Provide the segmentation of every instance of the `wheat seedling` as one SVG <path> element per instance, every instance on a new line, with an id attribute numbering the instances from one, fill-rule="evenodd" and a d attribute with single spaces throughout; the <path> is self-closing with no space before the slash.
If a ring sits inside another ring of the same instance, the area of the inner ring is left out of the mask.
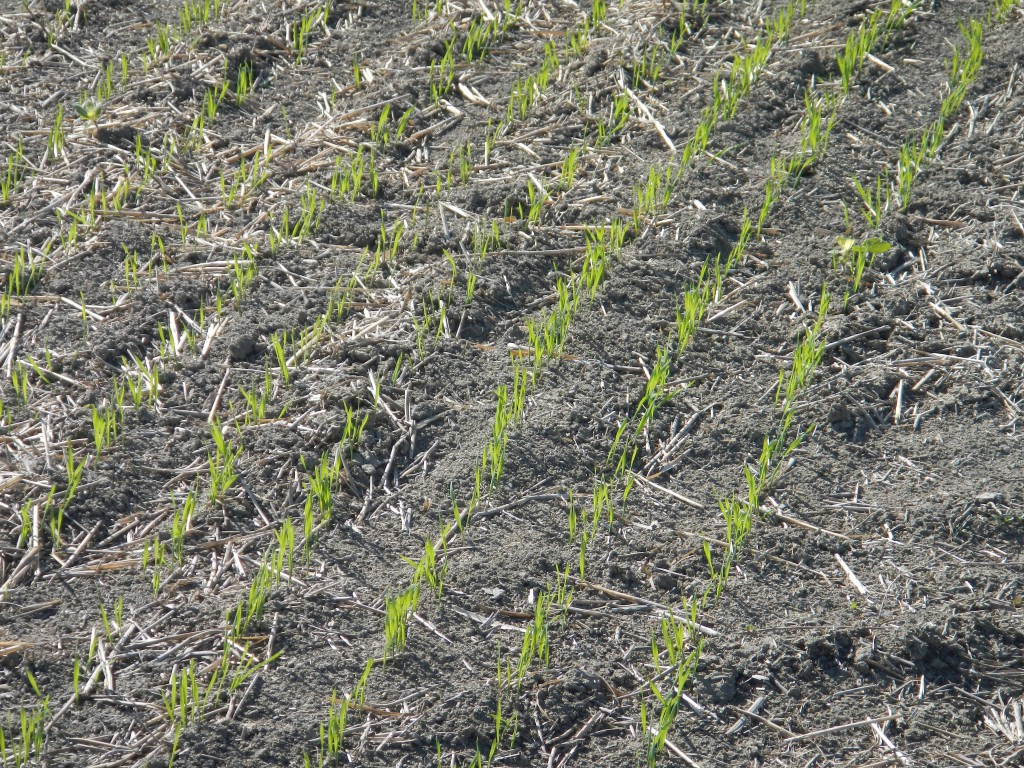
<path id="1" fill-rule="evenodd" d="M 215 452 L 208 452 L 208 463 L 210 475 L 210 485 L 209 496 L 211 503 L 215 503 L 236 483 L 235 463 L 242 453 L 242 448 L 231 445 L 225 438 L 218 422 L 211 423 L 211 434 L 214 441 Z"/>
<path id="2" fill-rule="evenodd" d="M 417 608 L 419 600 L 419 585 L 414 583 L 396 596 L 386 598 L 385 641 L 384 659 L 395 653 L 402 653 L 405 649 L 407 642 L 407 631 L 408 621 L 411 615 Z"/>

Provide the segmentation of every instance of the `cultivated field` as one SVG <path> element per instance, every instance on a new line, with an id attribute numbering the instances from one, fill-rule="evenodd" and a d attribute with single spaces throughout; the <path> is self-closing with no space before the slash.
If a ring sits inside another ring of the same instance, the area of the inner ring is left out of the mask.
<path id="1" fill-rule="evenodd" d="M 0 756 L 3 766 L 845 766 L 1008 766 L 1024 764 L 1024 446 L 1024 181 L 1024 16 L 1015 0 L 664 0 L 188 1 L 6 0 L 0 7 Z"/>

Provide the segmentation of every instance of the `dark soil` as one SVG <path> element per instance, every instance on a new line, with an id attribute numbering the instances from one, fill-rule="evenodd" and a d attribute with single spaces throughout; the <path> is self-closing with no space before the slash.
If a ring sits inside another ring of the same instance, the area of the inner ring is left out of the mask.
<path id="1" fill-rule="evenodd" d="M 838 92 L 835 52 L 876 3 L 812 0 L 737 111 L 683 173 L 667 207 L 631 233 L 592 302 L 579 304 L 562 354 L 548 363 L 508 441 L 504 476 L 437 560 L 446 566 L 442 597 L 423 591 L 403 650 L 385 652 L 386 605 L 411 583 L 414 562 L 470 496 L 494 419 L 496 395 L 529 343 L 527 325 L 557 304 L 556 281 L 580 268 L 586 228 L 632 217 L 635 189 L 694 134 L 717 72 L 755 40 L 782 2 L 718 2 L 670 56 L 678 3 L 614 3 L 578 57 L 564 48 L 591 8 L 526 1 L 501 39 L 472 63 L 457 54 L 454 88 L 435 106 L 429 90 L 448 38 L 502 9 L 489 3 L 447 4 L 415 19 L 407 2 L 334 2 L 298 56 L 295 25 L 316 6 L 227 2 L 221 16 L 184 32 L 177 6 L 108 0 L 72 5 L 35 1 L 0 5 L 0 174 L 21 143 L 26 169 L 0 214 L 0 251 L 9 299 L 0 335 L 0 723 L 8 750 L 21 742 L 21 716 L 47 700 L 44 739 L 30 766 L 319 765 L 332 697 L 352 694 L 371 659 L 365 699 L 353 698 L 338 765 L 624 766 L 647 763 L 640 702 L 656 722 L 651 642 L 662 645 L 661 617 L 705 595 L 711 583 L 703 545 L 726 537 L 717 500 L 737 491 L 777 421 L 776 386 L 829 286 L 825 356 L 796 411 L 805 437 L 763 503 L 726 588 L 702 608 L 703 651 L 657 763 L 694 766 L 1024 765 L 1024 735 L 1013 722 L 1024 698 L 1024 488 L 1018 426 L 1024 407 L 1024 231 L 1020 11 L 997 24 L 987 2 L 923 3 L 866 66 L 843 104 L 825 156 L 785 195 L 670 375 L 673 394 L 641 436 L 629 500 L 591 545 L 584 579 L 568 531 L 570 500 L 587 511 L 617 429 L 639 404 L 658 348 L 674 334 L 679 296 L 738 239 L 745 209 L 759 211 L 772 157 L 796 147 L 806 88 Z M 905 211 L 890 210 L 877 234 L 892 244 L 855 293 L 834 261 L 838 237 L 866 235 L 854 182 L 895 169 L 899 147 L 938 115 L 961 22 L 984 22 L 984 64 Z M 203 692 L 226 650 L 234 667 L 268 662 L 177 728 L 166 706 L 172 678 L 193 668 Z M 539 597 L 556 583 L 568 571 L 569 609 L 551 624 L 549 661 L 532 661 L 520 686 L 499 685 L 500 669 L 516 664 Z M 295 560 L 244 633 L 230 628 L 287 520 L 295 527 Z M 515 82 L 537 70 L 552 40 L 561 60 L 551 86 L 483 153 Z M 316 465 L 342 456 L 330 514 L 303 548 L 303 517 Z M 206 92 L 250 63 L 256 84 L 243 104 L 227 95 L 195 147 L 186 146 Z M 379 189 L 331 198 L 336 159 L 348 168 L 358 149 L 379 169 Z M 96 455 L 94 415 L 114 411 L 118 390 L 153 377 L 155 399 L 126 397 L 115 440 Z M 234 484 L 211 499 L 212 423 L 240 450 Z M 273 248 L 286 206 L 293 223 L 310 188 L 326 202 L 309 234 Z M 628 123 L 602 147 L 593 138 L 625 86 L 634 94 Z M 264 183 L 226 202 L 242 159 L 266 163 Z M 133 192 L 87 224 L 90 190 L 111 195 L 126 178 Z M 114 86 L 95 122 L 74 109 L 93 98 L 111 62 Z M 633 83 L 630 66 L 653 49 L 663 53 L 660 77 Z M 198 503 L 175 560 L 173 522 L 191 490 Z M 24 290 L 12 291 L 15 264 L 29 257 L 43 266 Z M 170 25 L 170 51 L 143 68 L 161 23 Z M 573 185 L 559 185 L 564 157 L 586 142 Z M 60 104 L 67 144 L 55 158 L 47 143 Z M 538 183 L 551 195 L 536 223 L 524 216 Z M 516 735 L 495 740 L 497 711 L 518 718 Z M 358 443 L 346 443 L 346 410 L 367 422 Z M 241 287 L 245 243 L 256 247 L 255 276 Z M 86 467 L 69 503 L 67 456 Z M 152 151 L 157 167 L 145 183 L 135 146 Z M 473 163 L 463 181 L 456 156 L 469 143 Z M 265 414 L 244 416 L 268 381 Z M 473 239 L 498 233 L 482 260 Z M 168 562 L 152 564 L 157 541 Z"/>

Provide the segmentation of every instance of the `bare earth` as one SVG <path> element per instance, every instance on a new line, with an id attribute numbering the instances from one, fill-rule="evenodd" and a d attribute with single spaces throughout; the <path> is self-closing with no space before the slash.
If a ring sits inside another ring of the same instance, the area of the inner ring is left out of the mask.
<path id="1" fill-rule="evenodd" d="M 5 766 L 817 766 L 1024 766 L 1024 445 L 1024 266 L 1022 13 L 1015 2 L 768 1 L 575 3 L 418 2 L 204 3 L 0 1 L 0 401 L 0 762 Z M 902 155 L 942 113 L 968 50 L 969 20 L 978 21 L 984 55 L 901 200 L 893 190 L 873 221 L 854 178 L 870 193 L 899 189 Z M 785 184 L 757 227 L 776 158 L 799 156 L 814 103 L 834 117 L 827 142 Z M 898 19 L 863 58 L 845 90 L 837 58 L 875 12 Z M 766 436 L 791 447 L 751 498 L 745 470 L 756 474 Z M 819 354 L 791 402 L 777 394 L 798 368 L 805 341 Z M 676 315 L 709 284 L 701 316 L 683 346 Z M 888 245 L 855 276 L 848 247 L 873 238 Z M 733 92 L 738 99 L 699 146 L 700 124 Z M 721 512 L 733 498 L 752 527 L 738 537 Z"/>

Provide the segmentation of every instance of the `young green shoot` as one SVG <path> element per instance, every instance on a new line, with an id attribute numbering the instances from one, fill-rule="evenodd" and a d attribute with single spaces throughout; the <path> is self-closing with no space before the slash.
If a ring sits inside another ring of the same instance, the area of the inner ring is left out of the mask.
<path id="1" fill-rule="evenodd" d="M 215 421 L 211 424 L 211 435 L 213 439 L 215 450 L 208 453 L 208 464 L 210 476 L 209 498 L 211 503 L 216 503 L 235 484 L 237 477 L 235 470 L 235 464 L 242 452 L 242 448 L 234 446 L 226 440 L 221 429 L 219 422 Z"/>

